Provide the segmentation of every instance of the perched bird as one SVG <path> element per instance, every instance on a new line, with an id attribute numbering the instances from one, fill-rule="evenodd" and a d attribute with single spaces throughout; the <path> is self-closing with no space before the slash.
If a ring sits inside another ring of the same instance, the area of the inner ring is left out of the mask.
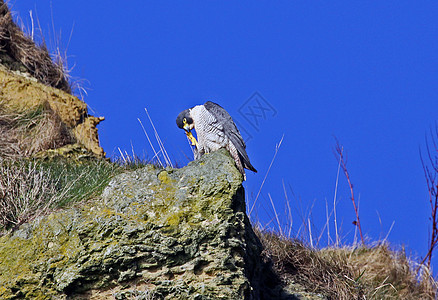
<path id="1" fill-rule="evenodd" d="M 226 148 L 234 159 L 238 169 L 243 175 L 246 180 L 244 168 L 257 172 L 257 171 L 251 164 L 248 156 L 246 152 L 246 146 L 240 133 L 228 112 L 219 105 L 209 101 L 202 105 L 199 105 L 181 112 L 176 119 L 176 123 L 179 128 L 184 129 L 193 146 L 195 146 L 194 152 L 195 160 L 204 154 L 215 151 L 221 148 Z M 198 138 L 198 142 L 191 132 L 194 128 Z"/>

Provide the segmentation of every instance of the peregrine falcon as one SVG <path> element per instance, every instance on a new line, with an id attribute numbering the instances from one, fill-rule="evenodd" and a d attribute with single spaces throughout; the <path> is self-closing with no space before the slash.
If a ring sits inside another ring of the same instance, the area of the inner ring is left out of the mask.
<path id="1" fill-rule="evenodd" d="M 199 105 L 181 112 L 177 117 L 176 122 L 178 127 L 185 130 L 187 136 L 195 147 L 194 152 L 195 160 L 204 154 L 215 151 L 221 148 L 226 148 L 234 159 L 238 169 L 246 179 L 244 168 L 257 172 L 257 171 L 251 164 L 248 156 L 246 152 L 246 146 L 240 133 L 228 112 L 219 105 L 209 101 L 203 105 Z M 190 131 L 195 128 L 198 138 L 198 142 Z"/>

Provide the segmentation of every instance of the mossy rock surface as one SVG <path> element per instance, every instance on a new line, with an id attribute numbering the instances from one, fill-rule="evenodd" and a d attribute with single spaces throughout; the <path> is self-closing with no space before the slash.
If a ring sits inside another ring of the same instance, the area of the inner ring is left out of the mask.
<path id="1" fill-rule="evenodd" d="M 279 296 L 282 289 L 274 289 L 276 283 L 265 264 L 260 261 L 261 244 L 253 232 L 245 212 L 244 193 L 242 185 L 242 176 L 235 167 L 234 162 L 224 149 L 191 163 L 183 169 L 160 169 L 150 166 L 119 175 L 112 180 L 98 200 L 78 207 L 53 213 L 23 226 L 11 236 L 0 237 L 0 299 L 132 299 L 227 299 L 270 299 L 274 294 Z M 292 300 L 296 297 L 284 295 Z"/>

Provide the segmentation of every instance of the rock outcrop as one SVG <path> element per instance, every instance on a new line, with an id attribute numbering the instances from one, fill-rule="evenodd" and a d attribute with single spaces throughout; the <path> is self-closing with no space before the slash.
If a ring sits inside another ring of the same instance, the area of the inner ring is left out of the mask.
<path id="1" fill-rule="evenodd" d="M 105 157 L 104 149 L 100 148 L 96 125 L 105 118 L 90 116 L 87 111 L 87 105 L 76 97 L 69 94 L 58 89 L 41 84 L 34 79 L 18 72 L 13 72 L 0 65 L 0 106 L 2 115 L 21 114 L 40 109 L 41 107 L 59 122 L 56 130 L 66 132 L 66 134 L 50 133 L 49 134 L 39 133 L 38 136 L 50 136 L 64 135 L 68 134 L 70 138 L 64 138 L 61 143 L 52 141 L 46 142 L 47 146 L 37 150 L 48 150 L 54 147 L 70 145 L 76 143 L 84 147 L 85 149 L 99 157 Z M 49 130 L 55 126 L 44 126 L 42 130 Z M 27 134 L 23 134 L 18 140 L 27 138 Z M 33 155 L 32 151 L 28 150 L 23 152 Z M 34 140 L 39 140 L 36 136 Z M 20 141 L 15 141 L 15 143 L 20 143 Z"/>
<path id="2" fill-rule="evenodd" d="M 209 154 L 181 169 L 159 169 L 150 165 L 144 168 L 122 174 L 114 178 L 103 192 L 101 199 L 70 209 L 53 213 L 34 222 L 23 226 L 11 236 L 0 237 L 0 299 L 105 299 L 109 298 L 120 299 L 175 299 L 275 299 L 281 296 L 281 289 L 275 287 L 277 283 L 273 274 L 260 258 L 262 247 L 253 231 L 245 212 L 244 191 L 242 185 L 242 176 L 236 168 L 232 159 L 225 150 Z M 282 294 L 285 298 L 296 299 L 295 297 Z"/>

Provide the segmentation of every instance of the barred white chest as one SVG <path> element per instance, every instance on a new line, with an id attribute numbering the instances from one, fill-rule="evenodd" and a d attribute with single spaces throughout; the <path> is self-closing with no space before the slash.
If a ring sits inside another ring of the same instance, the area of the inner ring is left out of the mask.
<path id="1" fill-rule="evenodd" d="M 196 120 L 195 124 L 194 124 L 198 139 L 198 151 L 202 153 L 208 153 L 219 149 L 228 145 L 229 141 L 227 137 L 224 132 L 223 126 L 216 119 L 203 105 L 199 105 L 192 108 L 190 112 L 194 120 Z"/>

